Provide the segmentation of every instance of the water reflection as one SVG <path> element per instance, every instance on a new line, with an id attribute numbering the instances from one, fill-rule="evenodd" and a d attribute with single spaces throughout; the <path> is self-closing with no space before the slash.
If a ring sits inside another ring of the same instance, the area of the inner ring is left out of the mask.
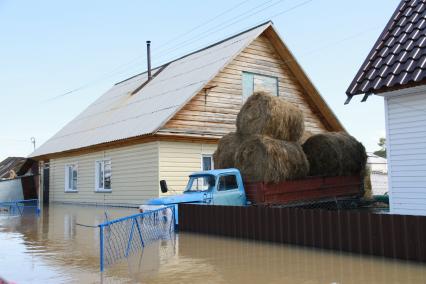
<path id="1" fill-rule="evenodd" d="M 175 236 L 173 240 L 157 242 L 146 247 L 143 251 L 107 268 L 102 276 L 99 272 L 99 237 L 97 229 L 79 226 L 75 224 L 96 225 L 104 220 L 104 208 L 98 207 L 63 205 L 56 204 L 44 209 L 40 217 L 26 216 L 0 219 L 0 276 L 21 283 L 68 283 L 72 282 L 87 283 L 97 283 L 101 281 L 105 283 L 141 282 L 148 283 L 317 283 L 426 283 L 426 267 L 420 264 L 317 250 L 247 241 L 182 233 Z M 107 209 L 111 219 L 135 213 L 134 209 L 117 209 Z"/>

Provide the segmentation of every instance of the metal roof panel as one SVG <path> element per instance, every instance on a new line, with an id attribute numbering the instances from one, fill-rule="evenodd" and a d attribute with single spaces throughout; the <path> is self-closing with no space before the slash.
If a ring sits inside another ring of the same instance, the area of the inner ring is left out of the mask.
<path id="1" fill-rule="evenodd" d="M 150 81 L 146 83 L 147 77 L 145 72 L 115 85 L 70 122 L 51 138 L 37 149 L 30 156 L 32 157 L 82 148 L 98 144 L 120 140 L 154 133 L 194 96 L 223 68 L 249 44 L 272 24 L 268 22 L 201 50 L 178 59 L 169 63 Z M 145 84 L 137 93 L 131 93 L 143 84 Z"/>

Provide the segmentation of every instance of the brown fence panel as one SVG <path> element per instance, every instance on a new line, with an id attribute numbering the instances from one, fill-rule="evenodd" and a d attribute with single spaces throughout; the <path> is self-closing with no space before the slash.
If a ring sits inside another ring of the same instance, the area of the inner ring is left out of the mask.
<path id="1" fill-rule="evenodd" d="M 420 261 L 426 262 L 426 218 L 422 217 L 418 217 L 418 224 L 417 226 L 418 230 L 417 234 L 418 234 L 417 240 L 418 238 L 418 245 L 419 249 L 418 251 L 418 255 L 417 255 Z"/>
<path id="2" fill-rule="evenodd" d="M 395 255 L 399 258 L 407 259 L 407 242 L 405 242 L 405 234 L 406 230 L 405 221 L 405 216 L 401 215 L 396 215 L 392 218 L 394 226 L 395 229 L 393 233 L 395 245 Z"/>
<path id="3" fill-rule="evenodd" d="M 426 262 L 426 216 L 413 216 L 382 214 L 354 211 L 336 211 L 316 209 L 278 208 L 255 206 L 244 207 L 232 206 L 218 206 L 182 204 L 179 208 L 179 228 L 183 231 L 226 236 L 240 238 L 291 244 L 328 249 L 396 258 L 417 261 Z"/>
<path id="4" fill-rule="evenodd" d="M 421 257 L 418 254 L 420 250 L 420 245 L 421 239 L 419 239 L 418 228 L 419 223 L 418 221 L 420 218 L 416 216 L 411 218 L 405 218 L 405 226 L 406 224 L 405 231 L 405 236 L 404 240 L 407 244 L 407 259 L 410 260 L 414 260 Z M 426 242 L 426 239 L 423 239 L 423 242 Z"/>

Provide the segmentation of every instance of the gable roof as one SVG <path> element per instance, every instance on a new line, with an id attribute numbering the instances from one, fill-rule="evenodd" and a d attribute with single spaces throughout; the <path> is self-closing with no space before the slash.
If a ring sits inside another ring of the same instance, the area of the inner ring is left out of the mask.
<path id="1" fill-rule="evenodd" d="M 285 59 L 289 59 L 288 64 L 322 114 L 334 130 L 344 130 L 342 126 L 298 64 L 269 21 L 214 44 L 153 69 L 153 78 L 148 82 L 146 72 L 132 77 L 116 84 L 112 88 L 90 105 L 79 115 L 70 122 L 51 138 L 32 153 L 29 157 L 36 157 L 88 147 L 135 137 L 154 134 L 162 127 L 199 92 L 246 47 L 255 39 L 263 33 L 268 33 L 277 48 L 277 52 Z"/>
<path id="2" fill-rule="evenodd" d="M 346 92 L 349 97 L 359 94 L 377 93 L 398 88 L 403 88 L 426 83 L 426 0 L 402 0 L 388 23 L 356 75 Z"/>

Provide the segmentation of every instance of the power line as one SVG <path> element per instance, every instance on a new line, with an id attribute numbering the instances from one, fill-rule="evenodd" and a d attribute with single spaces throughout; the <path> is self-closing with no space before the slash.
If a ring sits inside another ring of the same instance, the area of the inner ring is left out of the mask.
<path id="1" fill-rule="evenodd" d="M 105 127 L 110 125 L 124 122 L 128 120 L 135 119 L 153 113 L 153 112 L 146 112 L 148 113 L 143 113 L 136 116 L 132 116 L 112 123 L 108 123 L 100 126 L 101 127 Z M 175 90 L 168 90 L 156 94 L 152 94 L 151 96 L 139 99 L 132 102 L 132 104 L 140 103 L 140 102 L 155 98 L 159 96 L 168 94 L 169 92 Z M 202 68 L 208 65 L 216 63 L 214 61 L 213 63 L 207 64 L 203 66 L 198 66 L 194 69 L 190 70 L 186 70 L 186 72 L 179 73 L 174 75 L 173 77 L 176 77 L 194 70 L 198 68 Z M 365 32 L 360 32 L 352 36 L 346 37 L 336 42 L 342 42 L 347 40 L 361 35 L 367 31 L 363 31 Z M 202 83 L 203 84 L 208 82 L 204 80 L 199 81 L 174 89 L 176 90 L 185 88 L 191 85 Z M 96 128 L 87 129 L 72 133 L 69 133 L 62 136 L 56 137 L 61 138 L 78 133 L 82 132 L 86 132 Z M 103 113 L 111 111 L 115 109 L 108 109 L 110 110 L 102 111 L 83 118 L 86 118 L 98 115 Z M 177 106 L 178 105 L 173 105 L 154 111 L 154 112 L 158 112 L 166 110 Z M 304 1 L 296 6 L 298 7 L 304 3 L 311 2 L 309 1 Z M 287 11 L 294 10 L 296 5 L 286 10 Z M 285 64 L 294 60 L 282 60 Z M 277 15 L 284 13 L 286 11 L 283 11 L 276 14 Z M 323 46 L 317 50 L 322 49 L 328 46 Z M 161 82 L 152 82 L 158 84 Z"/>
<path id="2" fill-rule="evenodd" d="M 330 46 L 334 46 L 343 42 L 351 40 L 360 36 L 366 33 L 376 29 L 378 27 L 373 27 L 343 38 L 336 40 L 317 48 L 310 50 L 299 55 L 299 58 L 309 55 L 322 50 Z M 194 69 L 190 69 L 172 76 L 174 78 L 187 73 L 206 66 L 216 63 L 216 61 L 207 65 L 199 66 L 195 67 Z M 99 105 L 100 104 L 105 103 L 122 95 L 120 94 L 113 96 L 109 97 L 107 101 L 105 100 L 97 103 L 93 103 L 91 106 Z M 168 80 L 171 78 L 166 78 L 161 80 L 152 82 L 150 86 L 155 85 Z M 133 81 L 126 82 L 120 83 L 120 87 L 122 87 L 133 83 Z M 288 59 L 283 61 L 283 63 L 289 63 L 295 61 L 295 59 Z M 97 113 L 90 115 L 91 116 L 95 116 Z M 98 113 L 100 114 L 106 111 L 103 111 Z M 198 58 L 198 57 L 191 59 L 194 60 Z M 87 116 L 80 119 L 90 117 Z M 240 40 L 238 41 L 244 40 L 244 38 Z M 230 46 L 227 45 L 223 47 Z M 234 44 L 235 42 L 230 43 Z M 218 60 L 222 60 L 222 58 Z"/>
<path id="3" fill-rule="evenodd" d="M 208 66 L 211 65 L 228 58 L 228 56 L 224 57 L 222 57 L 210 63 L 199 66 L 197 66 L 191 69 L 186 70 L 171 77 L 164 78 L 160 80 L 154 80 L 150 82 L 150 86 L 156 85 L 166 81 L 170 79 L 178 77 L 182 75 L 188 74 L 188 73 Z M 109 97 L 107 100 L 91 104 L 91 106 L 95 106 L 109 101 L 121 96 L 123 94 L 119 94 L 117 95 Z M 246 37 L 235 41 L 223 46 L 222 49 L 227 47 L 231 45 L 246 39 L 248 37 Z M 135 83 L 131 80 L 127 81 L 119 84 L 120 87 L 122 87 Z M 198 56 L 186 61 L 190 61 L 195 60 L 199 58 L 199 56 Z M 202 54 L 205 55 L 212 53 L 214 51 L 210 51 L 210 52 Z"/>
<path id="4" fill-rule="evenodd" d="M 223 22 L 216 26 L 207 30 L 197 35 L 178 44 L 172 48 L 174 50 L 180 49 L 195 41 L 196 40 L 207 37 L 241 21 L 246 19 L 282 2 L 286 0 L 279 0 L 269 5 L 254 12 L 250 13 L 253 9 L 259 8 L 271 2 L 273 0 L 269 0 L 257 6 L 245 12 L 236 16 L 237 20 L 230 23 L 219 29 L 218 28 L 229 22 Z M 107 72 L 105 75 L 64 93 L 48 99 L 42 102 L 46 102 L 54 100 L 82 90 L 96 83 L 104 80 L 113 76 L 124 72 L 125 70 L 121 72 Z M 231 8 L 226 10 L 218 15 L 207 21 L 195 27 L 190 30 L 191 31 L 195 30 L 204 25 L 216 19 L 232 10 L 233 10 L 249 1 L 250 0 L 246 0 L 239 3 Z M 135 59 L 136 60 L 143 57 L 142 56 L 138 56 L 126 63 L 121 65 L 114 69 L 115 70 L 128 65 L 133 64 Z M 288 10 L 293 10 L 298 7 L 306 4 L 313 0 L 309 0 L 297 5 L 292 7 Z M 165 55 L 170 49 L 167 49 L 157 55 Z M 241 19 L 238 19 L 248 14 L 250 15 Z M 285 9 L 281 14 L 287 12 Z"/>
<path id="5" fill-rule="evenodd" d="M 78 87 L 61 94 L 53 97 L 44 101 L 51 101 L 63 97 L 75 92 L 79 91 L 105 79 L 112 77 L 112 76 L 123 72 L 126 70 L 117 73 L 116 71 L 122 68 L 135 63 L 138 60 L 145 57 L 144 55 L 140 55 L 135 57 L 127 62 L 119 65 L 103 75 L 96 79 L 88 82 Z M 217 15 L 206 21 L 192 28 L 188 31 L 186 33 L 182 33 L 181 35 L 174 38 L 165 42 L 159 47 L 168 45 L 175 40 L 173 39 L 179 38 L 184 35 L 188 34 L 213 21 L 252 0 L 244 0 L 230 8 L 225 10 Z"/>
<path id="6" fill-rule="evenodd" d="M 171 48 L 164 51 L 165 52 L 167 52 L 173 50 L 179 49 L 188 45 L 188 44 L 203 38 L 210 36 L 210 35 L 218 32 L 230 26 L 248 18 L 263 11 L 284 1 L 286 0 L 279 0 L 266 7 L 263 8 L 257 11 L 250 13 L 254 9 L 261 7 L 270 2 L 272 2 L 272 0 L 270 0 L 258 5 L 251 9 L 232 18 L 236 19 L 238 20 L 235 20 L 229 24 L 228 25 L 229 21 L 225 21 L 216 26 L 209 29 L 197 35 L 197 36 L 184 41 Z M 249 14 L 248 16 L 241 19 L 240 18 L 246 15 Z M 223 26 L 224 24 L 225 26 L 219 29 L 216 28 Z"/>
<path id="7" fill-rule="evenodd" d="M 228 57 L 223 57 L 218 59 L 213 62 L 192 68 L 180 73 L 176 74 L 171 77 L 168 77 L 157 81 L 155 80 L 150 83 L 150 86 L 158 85 L 172 78 L 175 78 L 203 68 L 209 66 L 227 58 Z M 331 45 L 335 45 L 349 40 L 360 36 L 376 28 L 371 28 L 365 30 L 333 42 L 302 54 L 301 56 L 305 56 L 324 49 Z M 138 103 L 160 96 L 168 94 L 171 90 L 169 90 L 156 94 L 152 94 L 151 96 L 143 98 L 133 101 L 128 104 L 134 104 Z M 95 113 L 79 118 L 77 121 L 109 112 L 114 111 L 117 107 L 112 108 Z M 100 101 L 102 102 L 92 104 L 91 106 L 95 106 L 109 101 L 115 98 L 122 96 L 121 94 L 108 98 L 108 101 Z M 281 61 L 285 64 L 295 61 L 297 59 L 287 59 Z M 246 38 L 240 39 L 222 47 L 223 49 L 230 45 L 243 40 Z M 134 82 L 130 81 L 129 82 L 125 82 L 119 85 L 122 87 Z M 195 60 L 195 58 L 191 60 Z"/>
<path id="8" fill-rule="evenodd" d="M 203 23 L 196 26 L 188 31 L 177 36 L 169 40 L 160 46 L 162 46 L 163 47 L 168 45 L 171 43 L 175 42 L 175 40 L 180 38 L 188 34 L 189 34 L 203 26 L 204 26 L 209 23 L 232 11 L 246 3 L 252 0 L 245 0 L 241 2 L 240 2 L 234 6 L 229 9 L 226 10 L 215 16 L 204 22 Z"/>

